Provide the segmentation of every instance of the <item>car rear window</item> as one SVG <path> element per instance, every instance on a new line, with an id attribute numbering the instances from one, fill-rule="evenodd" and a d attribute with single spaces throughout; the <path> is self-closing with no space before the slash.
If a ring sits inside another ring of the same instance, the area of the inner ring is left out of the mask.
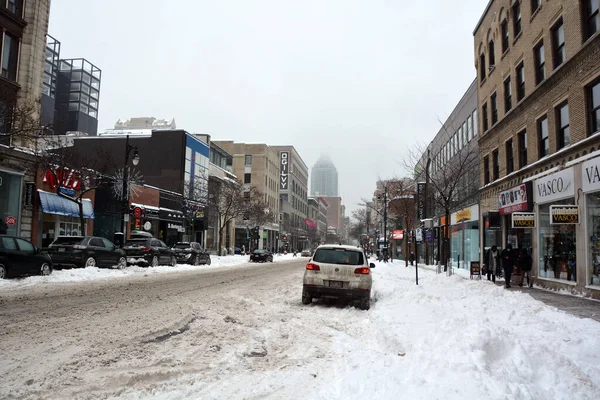
<path id="1" fill-rule="evenodd" d="M 82 237 L 59 237 L 51 244 L 54 245 L 75 245 L 80 243 L 85 239 Z"/>
<path id="2" fill-rule="evenodd" d="M 186 249 L 192 247 L 190 243 L 178 243 L 174 245 L 174 248 L 181 249 Z"/>
<path id="3" fill-rule="evenodd" d="M 259 249 L 257 250 L 256 250 L 252 253 L 257 254 L 261 254 L 265 253 L 265 250 Z"/>
<path id="4" fill-rule="evenodd" d="M 132 240 L 128 240 L 125 244 L 125 246 L 136 246 L 141 247 L 145 246 L 148 240 L 149 239 L 130 239 Z"/>
<path id="5" fill-rule="evenodd" d="M 335 248 L 333 249 L 318 249 L 315 253 L 313 259 L 314 262 L 319 262 L 331 264 L 356 265 L 360 265 L 364 264 L 364 261 L 362 252 L 353 251 L 341 248 L 337 249 Z"/>

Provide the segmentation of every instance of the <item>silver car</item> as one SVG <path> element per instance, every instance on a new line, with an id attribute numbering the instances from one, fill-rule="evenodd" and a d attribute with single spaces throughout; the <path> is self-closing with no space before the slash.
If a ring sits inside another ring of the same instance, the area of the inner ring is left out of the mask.
<path id="1" fill-rule="evenodd" d="M 317 248 L 313 256 L 306 265 L 303 281 L 302 304 L 310 304 L 313 298 L 350 298 L 357 301 L 359 308 L 367 311 L 370 307 L 370 302 L 372 283 L 371 269 L 375 267 L 374 263 L 369 264 L 362 248 L 358 248 L 354 246 L 332 245 L 323 245 Z"/>

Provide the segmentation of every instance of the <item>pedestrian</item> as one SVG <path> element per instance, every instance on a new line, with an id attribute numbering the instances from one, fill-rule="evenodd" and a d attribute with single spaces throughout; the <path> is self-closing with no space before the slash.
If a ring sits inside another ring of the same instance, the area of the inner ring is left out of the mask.
<path id="1" fill-rule="evenodd" d="M 491 281 L 495 283 L 495 278 L 498 270 L 499 258 L 499 253 L 496 245 L 493 245 L 490 250 L 488 250 L 486 273 L 487 271 L 487 280 L 489 281 L 491 276 Z"/>
<path id="2" fill-rule="evenodd" d="M 412 267 L 414 260 L 415 262 L 415 257 L 414 252 L 411 252 L 411 253 L 409 257 L 410 264 Z"/>
<path id="3" fill-rule="evenodd" d="M 518 262 L 518 266 L 521 272 L 521 276 L 519 286 L 523 286 L 524 278 L 527 273 L 527 285 L 532 288 L 533 284 L 533 281 L 530 276 L 532 267 L 532 263 L 533 261 L 531 255 L 529 255 L 527 251 L 524 247 L 521 251 L 520 256 Z"/>
<path id="4" fill-rule="evenodd" d="M 506 248 L 502 251 L 501 255 L 502 261 L 502 266 L 504 270 L 506 288 L 510 288 L 511 277 L 515 263 L 516 263 L 516 259 L 513 248 L 511 243 L 509 243 Z"/>

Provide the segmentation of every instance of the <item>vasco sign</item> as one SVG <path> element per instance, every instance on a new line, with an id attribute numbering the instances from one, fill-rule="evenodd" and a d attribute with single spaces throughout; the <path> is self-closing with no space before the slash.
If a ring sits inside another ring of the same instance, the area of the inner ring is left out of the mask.
<path id="1" fill-rule="evenodd" d="M 287 190 L 289 183 L 289 155 L 290 153 L 286 151 L 282 151 L 280 154 L 280 190 Z"/>
<path id="2" fill-rule="evenodd" d="M 534 201 L 540 204 L 575 196 L 574 184 L 574 171 L 572 167 L 541 178 L 536 180 L 534 184 Z"/>
<path id="3" fill-rule="evenodd" d="M 588 192 L 600 190 L 600 157 L 598 157 L 582 163 L 582 190 L 587 193 Z"/>
<path id="4" fill-rule="evenodd" d="M 550 205 L 550 222 L 552 225 L 559 224 L 579 224 L 579 207 L 576 205 Z"/>

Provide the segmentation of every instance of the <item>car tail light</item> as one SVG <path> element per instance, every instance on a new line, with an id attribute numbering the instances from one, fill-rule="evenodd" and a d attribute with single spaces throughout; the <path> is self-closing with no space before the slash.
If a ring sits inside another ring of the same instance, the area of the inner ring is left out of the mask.
<path id="1" fill-rule="evenodd" d="M 370 274 L 370 269 L 365 267 L 360 267 L 362 268 L 356 268 L 354 271 L 355 274 Z"/>
<path id="2" fill-rule="evenodd" d="M 150 252 L 151 250 L 151 248 L 149 247 L 145 247 L 141 248 L 141 251 L 144 252 Z"/>
<path id="3" fill-rule="evenodd" d="M 307 270 L 320 271 L 320 269 L 319 265 L 312 263 L 308 263 L 306 266 L 306 268 Z"/>

